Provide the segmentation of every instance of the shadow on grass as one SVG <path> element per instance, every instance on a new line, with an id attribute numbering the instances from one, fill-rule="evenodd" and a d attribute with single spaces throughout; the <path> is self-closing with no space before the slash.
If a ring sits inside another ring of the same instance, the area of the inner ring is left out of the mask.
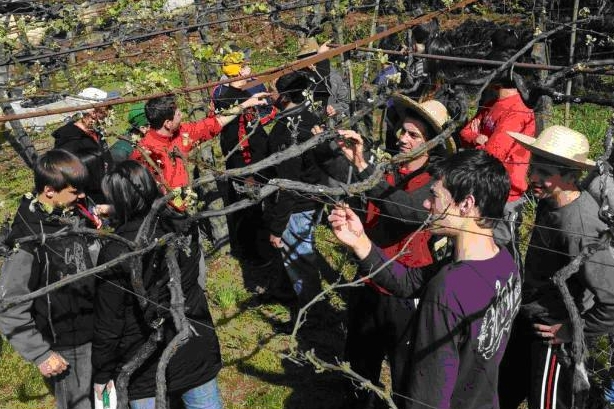
<path id="1" fill-rule="evenodd" d="M 49 390 L 43 393 L 36 394 L 32 394 L 28 389 L 25 383 L 20 383 L 15 389 L 15 396 L 8 396 L 0 398 L 0 404 L 13 402 L 18 401 L 22 403 L 41 402 L 47 398 L 50 394 Z"/>

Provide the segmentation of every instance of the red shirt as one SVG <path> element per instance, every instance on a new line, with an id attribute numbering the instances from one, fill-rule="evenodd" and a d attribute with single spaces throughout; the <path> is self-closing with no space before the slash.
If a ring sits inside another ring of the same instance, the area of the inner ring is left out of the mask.
<path id="1" fill-rule="evenodd" d="M 535 135 L 535 121 L 534 112 L 525 105 L 520 95 L 516 94 L 508 97 L 491 101 L 459 132 L 463 148 L 472 148 L 483 149 L 500 160 L 506 169 L 510 178 L 511 187 L 507 202 L 518 200 L 528 188 L 526 179 L 530 157 L 530 152 L 522 146 L 514 139 L 507 134 L 508 131 L 517 132 L 531 136 Z M 489 140 L 483 145 L 478 145 L 475 141 L 480 134 L 486 135 Z"/>
<path id="2" fill-rule="evenodd" d="M 209 117 L 199 121 L 188 123 L 182 123 L 174 135 L 170 137 L 159 134 L 156 130 L 150 129 L 137 145 L 143 148 L 149 155 L 161 172 L 161 175 L 147 162 L 138 149 L 134 150 L 130 158 L 141 162 L 150 170 L 156 179 L 163 187 L 167 186 L 171 188 L 188 186 L 189 180 L 187 165 L 184 161 L 192 150 L 202 141 L 208 140 L 219 134 L 222 128 L 215 117 Z"/>

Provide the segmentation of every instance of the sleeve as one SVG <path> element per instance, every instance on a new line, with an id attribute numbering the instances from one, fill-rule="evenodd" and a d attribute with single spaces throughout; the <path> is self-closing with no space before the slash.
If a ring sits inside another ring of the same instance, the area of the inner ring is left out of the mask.
<path id="1" fill-rule="evenodd" d="M 333 106 L 334 109 L 340 114 L 349 115 L 350 112 L 349 107 L 350 96 L 350 92 L 349 88 L 345 82 L 344 82 L 342 77 L 337 71 L 331 70 L 330 78 L 331 86 L 331 91 L 330 95 L 328 99 L 328 104 Z"/>
<path id="2" fill-rule="evenodd" d="M 586 286 L 594 296 L 594 305 L 583 314 L 583 318 L 585 323 L 584 329 L 585 335 L 598 335 L 610 332 L 614 326 L 614 274 L 612 274 L 612 268 L 614 261 L 609 249 L 605 249 L 595 252 L 583 265 L 583 271 L 582 278 Z"/>
<path id="3" fill-rule="evenodd" d="M 478 149 L 483 149 L 498 159 L 502 162 L 506 161 L 508 155 L 516 143 L 516 141 L 506 133 L 509 131 L 516 132 L 523 132 L 526 126 L 526 114 L 520 112 L 516 113 L 513 112 L 505 116 L 497 123 L 493 134 L 489 136 L 488 141 L 482 146 L 478 147 Z"/>
<path id="4" fill-rule="evenodd" d="M 477 115 L 466 124 L 461 130 L 459 134 L 462 143 L 467 147 L 475 147 L 475 141 L 479 134 L 472 129 L 480 129 L 482 120 L 485 113 L 485 109 L 479 111 Z"/>
<path id="5" fill-rule="evenodd" d="M 381 271 L 371 278 L 372 281 L 399 297 L 408 298 L 417 298 L 422 290 L 427 280 L 426 273 L 423 269 L 407 267 L 396 261 L 394 261 L 384 266 Z M 381 249 L 373 244 L 371 251 L 365 259 L 359 261 L 359 273 L 364 276 L 369 274 L 381 267 L 389 260 L 385 255 Z"/>
<path id="6" fill-rule="evenodd" d="M 180 131 L 182 133 L 186 132 L 189 134 L 190 140 L 194 143 L 210 140 L 221 132 L 222 128 L 216 117 L 207 117 L 199 121 L 187 123 L 182 123 Z"/>
<path id="7" fill-rule="evenodd" d="M 414 343 L 413 356 L 415 360 L 412 364 L 414 375 L 409 386 L 409 395 L 416 401 L 431 407 L 446 409 L 451 408 L 451 400 L 459 374 L 460 362 L 459 346 L 461 342 L 462 331 L 459 331 L 459 327 L 462 323 L 462 319 L 452 311 L 446 300 L 444 286 L 432 286 L 439 288 L 434 288 L 431 295 L 431 287 L 420 300 L 421 308 L 417 324 L 416 337 Z M 411 407 L 421 408 L 425 406 L 417 404 Z"/>
<path id="8" fill-rule="evenodd" d="M 391 185 L 383 180 L 367 192 L 368 197 L 380 210 L 380 212 L 407 224 L 420 224 L 427 218 L 429 213 L 423 206 L 424 200 L 428 197 L 430 186 L 430 182 L 410 193 Z M 374 166 L 370 165 L 356 176 L 361 181 L 366 179 L 374 173 Z"/>
<path id="9" fill-rule="evenodd" d="M 94 301 L 94 332 L 92 346 L 92 354 L 93 378 L 94 383 L 105 384 L 116 376 L 116 372 L 120 359 L 118 347 L 123 335 L 125 323 L 125 299 L 126 293 L 121 289 L 128 284 L 121 277 L 121 271 L 114 270 L 104 275 L 104 279 L 97 278 L 96 291 Z M 109 253 L 104 250 L 100 256 L 102 264 L 110 259 Z"/>
<path id="10" fill-rule="evenodd" d="M 38 365 L 49 357 L 52 351 L 50 344 L 46 341 L 36 327 L 31 311 L 33 300 L 11 307 L 0 313 L 0 329 L 13 347 L 23 358 Z M 31 292 L 28 285 L 33 269 L 38 268 L 33 255 L 26 251 L 19 249 L 4 261 L 0 278 L 0 298 L 4 299 L 10 297 L 24 295 Z"/>

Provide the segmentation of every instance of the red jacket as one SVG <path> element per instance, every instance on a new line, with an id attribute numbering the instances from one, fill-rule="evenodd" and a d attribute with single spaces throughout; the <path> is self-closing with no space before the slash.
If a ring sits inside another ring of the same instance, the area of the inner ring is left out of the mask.
<path id="1" fill-rule="evenodd" d="M 460 137 L 463 147 L 483 149 L 499 159 L 504 165 L 510 177 L 511 187 L 507 202 L 518 200 L 528 188 L 526 179 L 531 153 L 506 133 L 509 131 L 516 132 L 531 136 L 535 135 L 535 121 L 534 112 L 525 105 L 519 93 L 505 98 L 496 99 L 487 103 L 467 125 L 460 131 Z M 475 141 L 480 134 L 486 135 L 489 140 L 483 145 L 477 145 Z"/>
<path id="2" fill-rule="evenodd" d="M 429 242 L 432 234 L 428 231 L 423 230 L 415 234 L 411 232 L 397 242 L 386 246 L 380 246 L 388 258 L 391 258 L 398 254 L 403 248 L 413 234 L 413 239 L 408 243 L 403 254 L 395 260 L 408 267 L 423 267 L 433 263 Z M 406 185 L 402 187 L 406 192 L 410 193 L 429 183 L 431 179 L 430 175 L 425 172 L 421 172 L 407 181 Z M 380 215 L 380 209 L 370 200 L 367 205 L 367 214 L 365 224 L 365 231 L 369 236 L 369 230 L 374 229 L 378 222 Z M 365 282 L 379 292 L 386 294 L 391 294 L 387 290 L 377 285 L 370 280 L 365 280 Z M 394 175 L 388 172 L 385 176 L 388 183 L 392 186 L 396 185 Z M 399 169 L 400 176 L 404 176 L 408 173 Z"/>
<path id="3" fill-rule="evenodd" d="M 148 167 L 158 182 L 162 185 L 164 189 L 168 186 L 172 189 L 178 187 L 184 187 L 188 185 L 189 179 L 187 165 L 184 161 L 192 150 L 202 141 L 208 140 L 219 134 L 222 128 L 215 117 L 209 117 L 196 122 L 183 123 L 173 136 L 169 137 L 159 134 L 156 130 L 150 129 L 137 145 L 147 152 L 162 174 L 158 173 L 144 158 L 139 149 L 135 149 L 131 155 L 131 159 L 139 161 Z"/>

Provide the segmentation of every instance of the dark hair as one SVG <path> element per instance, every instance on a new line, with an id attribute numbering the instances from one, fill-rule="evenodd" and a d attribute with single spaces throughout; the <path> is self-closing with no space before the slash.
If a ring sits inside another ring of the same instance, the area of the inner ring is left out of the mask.
<path id="1" fill-rule="evenodd" d="M 89 175 L 87 184 L 85 186 L 85 191 L 89 194 L 92 192 L 100 192 L 100 185 L 105 172 L 105 163 L 100 153 L 92 149 L 90 150 L 84 150 L 76 152 L 75 154 L 87 169 Z"/>
<path id="2" fill-rule="evenodd" d="M 479 209 L 482 219 L 477 222 L 482 226 L 491 227 L 494 220 L 502 218 L 504 208 L 510 189 L 510 182 L 508 174 L 501 161 L 482 150 L 464 150 L 449 157 L 436 162 L 428 168 L 433 180 L 442 180 L 443 185 L 450 193 L 455 203 L 459 203 L 469 195 L 473 195 L 476 207 Z"/>
<path id="3" fill-rule="evenodd" d="M 145 111 L 146 117 L 151 127 L 156 130 L 161 129 L 166 120 L 173 120 L 177 106 L 176 99 L 174 95 L 153 98 L 147 101 L 145 105 Z"/>
<path id="4" fill-rule="evenodd" d="M 412 35 L 415 43 L 421 43 L 426 44 L 439 30 L 439 24 L 437 19 L 433 19 L 412 28 Z"/>
<path id="5" fill-rule="evenodd" d="M 103 178 L 101 188 L 109 204 L 113 205 L 115 209 L 115 217 L 119 224 L 123 224 L 132 219 L 139 216 L 145 216 L 149 211 L 153 203 L 157 198 L 161 197 L 161 193 L 152 175 L 144 166 L 137 162 L 132 160 L 128 160 L 118 164 Z"/>
<path id="6" fill-rule="evenodd" d="M 79 191 L 83 191 L 88 183 L 88 171 L 78 157 L 67 151 L 59 149 L 54 149 L 45 153 L 38 158 L 34 166 L 34 173 L 35 189 L 37 193 L 43 193 L 45 186 L 50 186 L 56 190 L 61 190 L 69 186 L 73 187 Z"/>
<path id="7" fill-rule="evenodd" d="M 535 153 L 532 153 L 529 169 L 529 175 L 532 171 L 532 168 L 536 165 L 549 166 L 556 169 L 556 173 L 560 175 L 561 177 L 566 179 L 575 181 L 579 181 L 582 175 L 583 169 L 570 165 L 566 165 L 562 163 L 545 157 Z"/>
<path id="8" fill-rule="evenodd" d="M 276 88 L 280 95 L 293 103 L 298 104 L 302 103 L 306 98 L 303 92 L 307 89 L 314 86 L 314 84 L 309 75 L 301 71 L 295 71 L 282 76 L 276 81 Z"/>
<path id="9" fill-rule="evenodd" d="M 440 35 L 436 35 L 427 43 L 425 47 L 428 54 L 449 56 L 453 56 L 453 47 L 450 41 Z M 439 73 L 444 74 L 450 73 L 456 68 L 455 64 L 446 61 L 432 60 L 425 60 L 425 69 L 427 73 L 434 75 Z"/>

